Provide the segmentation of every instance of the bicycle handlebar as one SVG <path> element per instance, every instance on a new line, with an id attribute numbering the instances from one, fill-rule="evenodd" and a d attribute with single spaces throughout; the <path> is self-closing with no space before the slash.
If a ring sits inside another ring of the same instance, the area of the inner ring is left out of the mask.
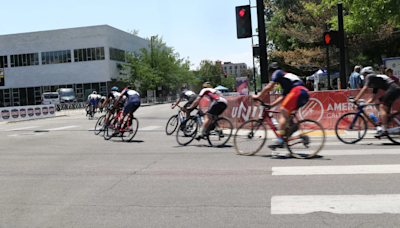
<path id="1" fill-rule="evenodd" d="M 266 103 L 265 104 L 262 100 L 255 98 L 253 98 L 253 100 L 258 101 L 260 102 L 262 106 L 267 107 L 265 108 L 270 109 L 270 105 Z"/>

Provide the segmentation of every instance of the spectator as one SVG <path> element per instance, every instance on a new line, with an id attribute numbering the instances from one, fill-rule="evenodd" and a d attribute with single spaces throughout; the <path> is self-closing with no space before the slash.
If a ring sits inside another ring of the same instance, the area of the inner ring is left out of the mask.
<path id="1" fill-rule="evenodd" d="M 314 91 L 314 89 L 313 82 L 309 79 L 308 79 L 306 84 L 306 88 L 310 91 Z"/>
<path id="2" fill-rule="evenodd" d="M 380 65 L 380 70 L 382 74 L 386 74 L 386 69 L 385 65 Z"/>
<path id="3" fill-rule="evenodd" d="M 399 79 L 397 77 L 393 76 L 393 72 L 391 68 L 387 68 L 385 72 L 387 76 L 391 78 L 398 86 L 399 84 Z"/>
<path id="4" fill-rule="evenodd" d="M 362 84 L 360 74 L 361 66 L 355 66 L 354 71 L 350 76 L 349 81 L 350 85 L 350 89 L 361 89 L 362 85 L 361 86 L 361 82 Z"/>

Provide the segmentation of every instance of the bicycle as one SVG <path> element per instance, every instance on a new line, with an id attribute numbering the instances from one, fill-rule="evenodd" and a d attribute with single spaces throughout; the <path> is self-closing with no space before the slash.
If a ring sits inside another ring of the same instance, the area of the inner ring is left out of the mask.
<path id="1" fill-rule="evenodd" d="M 221 147 L 225 145 L 229 140 L 232 134 L 233 127 L 232 123 L 228 118 L 224 117 L 220 117 L 212 115 L 211 118 L 212 118 L 211 123 L 208 128 L 206 132 L 206 137 L 208 142 L 210 146 L 217 147 Z M 189 117 L 184 121 L 183 121 L 178 129 L 176 136 L 176 139 L 179 145 L 185 146 L 189 144 L 196 137 L 200 127 L 204 124 L 202 119 L 205 114 L 200 109 L 196 108 L 197 112 L 196 114 Z"/>
<path id="2" fill-rule="evenodd" d="M 296 158 L 301 158 L 301 159 L 314 157 L 323 147 L 325 142 L 325 132 L 322 126 L 319 122 L 309 119 L 299 120 L 296 115 L 297 111 L 291 113 L 288 123 L 292 124 L 286 124 L 286 134 L 284 138 L 284 147 L 287 147 L 291 155 Z M 269 105 L 256 98 L 255 100 L 260 102 L 263 109 L 260 119 L 253 119 L 245 122 L 237 129 L 233 140 L 235 149 L 237 153 L 248 156 L 256 154 L 265 144 L 267 136 L 267 129 L 264 123 L 265 121 L 278 138 L 277 127 L 271 122 L 272 114 L 278 114 L 281 112 L 271 110 Z"/>
<path id="3" fill-rule="evenodd" d="M 107 114 L 110 113 L 112 114 L 109 119 L 110 120 L 111 120 L 115 117 L 114 116 L 109 108 L 107 108 L 104 115 L 100 116 L 97 122 L 96 123 L 94 130 L 94 134 L 97 135 L 99 135 L 103 130 L 104 132 L 103 128 L 106 118 Z"/>
<path id="4" fill-rule="evenodd" d="M 375 122 L 370 116 L 365 113 L 364 108 L 367 106 L 377 106 L 380 104 L 370 103 L 361 103 L 357 104 L 353 99 L 355 97 L 347 96 L 350 102 L 357 106 L 358 112 L 350 112 L 343 115 L 339 118 L 336 124 L 335 129 L 335 133 L 339 140 L 346 144 L 353 144 L 358 142 L 364 138 L 366 134 L 368 129 L 368 125 L 367 121 L 372 124 L 375 128 L 379 126 L 379 122 Z M 388 139 L 396 144 L 400 144 L 400 112 L 396 112 L 388 117 Z"/>
<path id="5" fill-rule="evenodd" d="M 121 137 L 123 142 L 124 141 L 131 141 L 136 134 L 138 129 L 139 124 L 138 119 L 134 117 L 135 116 L 129 114 L 126 121 L 122 124 L 120 129 L 117 128 L 119 121 L 119 120 L 122 115 L 123 110 L 120 110 L 116 116 L 110 120 L 109 124 L 106 128 L 104 135 L 104 139 L 107 140 L 111 139 L 113 137 Z M 115 131 L 118 129 L 118 130 L 117 134 Z"/>
<path id="6" fill-rule="evenodd" d="M 167 123 L 166 128 L 166 134 L 169 135 L 173 134 L 179 125 L 181 121 L 182 122 L 180 118 L 184 118 L 182 114 L 182 107 L 178 105 L 177 106 L 179 109 L 178 114 L 171 116 Z"/>
<path id="7" fill-rule="evenodd" d="M 86 116 L 90 116 L 87 118 L 90 120 L 94 117 L 95 113 L 95 109 L 92 104 L 88 104 L 85 109 L 86 111 Z"/>

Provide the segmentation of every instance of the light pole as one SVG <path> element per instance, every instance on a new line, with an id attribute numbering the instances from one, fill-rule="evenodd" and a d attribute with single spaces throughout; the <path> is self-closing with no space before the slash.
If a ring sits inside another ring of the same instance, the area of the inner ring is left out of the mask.
<path id="1" fill-rule="evenodd" d="M 155 36 L 151 36 L 151 68 L 154 68 L 153 55 L 153 40 Z M 155 100 L 156 97 L 156 87 L 153 92 L 153 96 Z M 153 79 L 153 82 L 155 86 L 155 79 Z"/>

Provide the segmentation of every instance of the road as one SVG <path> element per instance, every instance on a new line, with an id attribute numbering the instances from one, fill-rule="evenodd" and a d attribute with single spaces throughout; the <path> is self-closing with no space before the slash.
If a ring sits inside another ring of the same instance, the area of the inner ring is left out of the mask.
<path id="1" fill-rule="evenodd" d="M 225 148 L 210 148 L 206 141 L 194 142 L 185 147 L 178 146 L 174 136 L 166 136 L 164 130 L 167 119 L 177 112 L 166 105 L 140 107 L 136 116 L 139 120 L 139 131 L 132 142 L 126 143 L 117 138 L 107 141 L 93 134 L 93 128 L 96 120 L 88 120 L 84 115 L 75 113 L 69 116 L 0 125 L 1 146 L 0 151 L 0 227 L 297 227 L 400 227 L 400 184 L 400 148 L 384 140 L 366 139 L 355 145 L 345 145 L 329 134 L 326 146 L 318 158 L 306 160 L 290 158 L 272 158 L 267 147 L 254 156 L 242 156 L 235 153 L 231 140 Z"/>

